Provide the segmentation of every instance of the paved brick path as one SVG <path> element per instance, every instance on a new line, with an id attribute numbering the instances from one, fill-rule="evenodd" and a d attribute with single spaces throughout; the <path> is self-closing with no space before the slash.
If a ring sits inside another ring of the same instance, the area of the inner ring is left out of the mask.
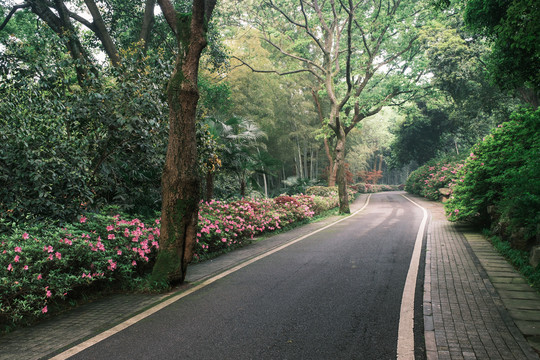
<path id="1" fill-rule="evenodd" d="M 485 271 L 460 228 L 446 220 L 441 204 L 412 197 L 431 212 L 431 218 L 427 236 L 424 299 L 424 310 L 426 351 L 427 359 L 466 359 L 495 359 L 510 360 L 538 359 L 537 355 L 528 343 L 513 321 Z M 498 255 L 485 239 L 484 241 L 493 254 Z M 506 263 L 500 256 L 497 263 Z"/>

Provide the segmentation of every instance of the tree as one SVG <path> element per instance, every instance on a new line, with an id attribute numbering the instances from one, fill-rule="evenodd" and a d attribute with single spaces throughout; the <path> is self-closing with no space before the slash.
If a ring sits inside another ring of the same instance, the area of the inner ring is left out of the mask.
<path id="1" fill-rule="evenodd" d="M 469 0 L 466 5 L 464 17 L 467 25 L 473 30 L 488 37 L 492 43 L 492 51 L 488 64 L 492 78 L 504 89 L 511 90 L 516 90 L 522 99 L 536 108 L 539 104 L 540 80 L 540 45 L 538 40 L 540 36 L 540 8 L 535 0 L 510 0 L 506 1 L 492 0 Z"/>
<path id="2" fill-rule="evenodd" d="M 179 2 L 175 5 L 182 11 L 177 11 L 169 0 L 159 0 L 158 3 L 176 41 L 176 62 L 167 89 L 167 98 L 169 106 L 169 139 L 162 179 L 162 212 L 160 246 L 160 251 L 153 273 L 153 281 L 174 283 L 183 281 L 188 264 L 192 257 L 192 248 L 195 241 L 199 193 L 199 181 L 197 171 L 197 149 L 195 120 L 199 94 L 197 82 L 200 56 L 202 51 L 206 46 L 209 33 L 209 21 L 217 0 L 199 0 Z M 90 91 L 96 82 L 100 81 L 99 62 L 94 60 L 91 49 L 95 49 L 96 40 L 111 62 L 113 67 L 118 67 L 120 63 L 119 53 L 115 47 L 124 40 L 122 32 L 118 29 L 132 26 L 131 18 L 125 15 L 133 12 L 133 7 L 126 6 L 126 1 L 111 1 L 104 5 L 92 0 L 85 0 L 84 4 L 92 17 L 92 21 L 87 20 L 75 12 L 84 10 L 81 4 L 73 10 L 62 0 L 47 2 L 39 0 L 28 0 L 23 7 L 13 7 L 0 26 L 5 28 L 14 12 L 23 9 L 29 9 L 35 14 L 65 43 L 66 49 L 73 61 L 78 82 L 81 88 L 86 88 Z M 153 15 L 153 0 L 146 0 L 145 5 L 146 11 L 141 20 L 140 38 L 146 40 L 150 31 Z M 93 36 L 88 37 L 82 36 L 81 26 Z M 111 34 L 117 34 L 117 39 L 113 42 Z M 100 117 L 93 121 L 104 121 Z M 139 76 L 144 76 L 142 70 Z M 117 104 L 121 107 L 125 104 Z"/>
<path id="3" fill-rule="evenodd" d="M 398 97 L 406 94 L 410 96 L 415 93 L 411 85 L 420 79 L 422 72 L 412 67 L 411 63 L 419 53 L 417 28 L 423 24 L 426 12 L 422 11 L 423 2 L 403 1 L 385 2 L 381 0 L 372 2 L 336 1 L 323 2 L 302 0 L 297 3 L 282 1 L 264 0 L 261 6 L 257 25 L 263 33 L 266 44 L 285 57 L 295 60 L 300 66 L 283 71 L 272 71 L 283 75 L 304 72 L 309 73 L 316 78 L 330 104 L 330 109 L 327 124 L 336 139 L 334 150 L 334 166 L 338 184 L 341 214 L 350 212 L 347 198 L 346 185 L 345 152 L 346 138 L 350 131 L 364 119 L 379 112 L 384 106 L 399 102 Z"/>
<path id="4" fill-rule="evenodd" d="M 196 114 L 199 96 L 198 85 L 198 72 L 201 53 L 207 44 L 206 36 L 211 15 L 216 4 L 216 0 L 194 0 L 190 13 L 181 13 L 175 10 L 171 2 L 167 0 L 159 0 L 158 2 L 167 21 L 177 40 L 178 50 L 175 66 L 167 88 L 167 95 L 169 107 L 169 139 L 162 180 L 162 201 L 160 243 L 160 248 L 152 276 L 153 281 L 166 281 L 170 283 L 184 282 L 187 266 L 192 259 L 197 229 L 199 194 L 199 180 L 197 169 Z"/>

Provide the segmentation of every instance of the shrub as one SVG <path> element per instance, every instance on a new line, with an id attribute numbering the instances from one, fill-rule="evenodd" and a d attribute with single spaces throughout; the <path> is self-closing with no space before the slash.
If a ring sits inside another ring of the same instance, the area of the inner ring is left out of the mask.
<path id="1" fill-rule="evenodd" d="M 320 186 L 313 186 L 306 189 L 306 194 L 309 195 L 314 195 L 318 196 L 327 197 L 337 196 L 338 192 L 338 190 L 337 186 L 330 187 Z"/>
<path id="2" fill-rule="evenodd" d="M 410 193 L 419 195 L 427 198 L 431 200 L 438 200 L 440 195 L 439 189 L 444 188 L 451 188 L 453 183 L 458 179 L 460 169 L 463 167 L 463 162 L 459 160 L 452 160 L 452 158 L 437 160 L 433 160 L 413 171 L 408 178 L 405 186 L 405 190 Z"/>
<path id="3" fill-rule="evenodd" d="M 88 218 L 80 217 L 80 223 L 63 228 L 53 226 L 29 229 L 25 232 L 18 230 L 1 241 L 0 248 L 2 255 L 0 261 L 0 324 L 4 329 L 43 316 L 65 299 L 76 299 L 86 292 L 111 285 L 126 288 L 135 286 L 140 280 L 140 275 L 151 268 L 158 245 L 159 227 L 147 227 L 139 220 L 125 221 L 118 216 L 113 217 L 89 213 Z M 108 226 L 101 227 L 106 220 Z"/>
<path id="4" fill-rule="evenodd" d="M 540 222 L 540 167 L 537 162 L 540 157 L 540 111 L 523 110 L 512 115 L 511 120 L 500 125 L 481 141 L 474 146 L 460 174 L 462 178 L 454 187 L 452 197 L 446 205 L 446 210 L 450 220 L 455 221 L 468 221 L 483 225 L 503 225 L 508 235 L 523 229 L 525 238 L 531 238 L 536 234 L 537 226 Z M 491 215 L 487 213 L 490 206 L 493 210 Z"/>

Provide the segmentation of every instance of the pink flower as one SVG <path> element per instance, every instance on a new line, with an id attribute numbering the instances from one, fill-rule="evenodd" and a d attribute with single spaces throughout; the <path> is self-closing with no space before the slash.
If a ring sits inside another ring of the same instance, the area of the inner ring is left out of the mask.
<path id="1" fill-rule="evenodd" d="M 44 306 L 46 307 L 42 308 L 41 312 L 43 313 L 47 313 L 48 311 L 47 306 Z"/>
<path id="2" fill-rule="evenodd" d="M 23 239 L 26 240 L 29 238 L 29 234 L 25 232 L 22 236 Z"/>
<path id="3" fill-rule="evenodd" d="M 227 242 L 227 239 L 226 238 L 222 238 L 221 241 L 223 242 Z"/>
<path id="4" fill-rule="evenodd" d="M 87 219 L 87 218 L 81 215 L 80 220 L 79 218 L 80 223 L 85 223 Z"/>
<path id="5" fill-rule="evenodd" d="M 109 240 L 115 239 L 115 234 L 109 234 L 108 237 Z"/>
<path id="6" fill-rule="evenodd" d="M 114 226 L 110 225 L 106 227 L 107 231 L 111 231 L 114 230 Z"/>
<path id="7" fill-rule="evenodd" d="M 22 253 L 20 252 L 22 252 L 22 248 L 20 247 L 15 247 L 14 252 Z"/>
<path id="8" fill-rule="evenodd" d="M 57 252 L 56 251 L 55 255 L 57 259 L 61 259 L 62 256 L 61 253 Z"/>
<path id="9" fill-rule="evenodd" d="M 13 268 L 11 263 L 10 263 L 7 268 L 8 271 L 13 271 Z"/>
<path id="10" fill-rule="evenodd" d="M 28 265 L 26 265 L 22 268 L 25 270 L 28 270 L 29 269 Z"/>
<path id="11" fill-rule="evenodd" d="M 20 258 L 19 255 L 16 255 L 14 259 L 14 262 L 19 262 Z"/>
<path id="12" fill-rule="evenodd" d="M 41 280 L 42 278 L 42 274 L 38 274 L 37 279 L 37 280 Z"/>
<path id="13" fill-rule="evenodd" d="M 122 251 L 120 250 L 118 250 L 117 253 L 117 255 L 122 255 Z"/>
<path id="14" fill-rule="evenodd" d="M 45 289 L 46 289 L 46 297 L 49 298 L 53 295 L 52 294 L 50 290 L 49 291 L 47 286 Z"/>
<path id="15" fill-rule="evenodd" d="M 117 263 L 115 261 L 114 263 L 112 259 L 109 259 L 108 262 L 109 264 L 108 269 L 110 270 L 114 270 L 116 267 Z"/>
<path id="16" fill-rule="evenodd" d="M 131 266 L 136 266 L 137 264 L 135 260 L 133 260 L 131 264 L 133 265 Z"/>

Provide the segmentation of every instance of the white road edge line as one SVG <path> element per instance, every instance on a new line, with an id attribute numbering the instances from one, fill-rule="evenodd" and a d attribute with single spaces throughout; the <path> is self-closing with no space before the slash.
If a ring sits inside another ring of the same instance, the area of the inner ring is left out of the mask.
<path id="1" fill-rule="evenodd" d="M 398 333 L 397 352 L 397 359 L 402 360 L 415 360 L 414 347 L 414 301 L 419 264 L 423 239 L 428 216 L 427 210 L 403 194 L 402 196 L 406 199 L 422 209 L 423 213 L 423 218 L 419 227 L 417 234 L 403 293 L 401 305 Z"/>
<path id="2" fill-rule="evenodd" d="M 106 339 L 151 315 L 173 303 L 197 291 L 218 280 L 243 268 L 253 263 L 317 233 L 324 230 L 353 216 L 362 211 L 368 206 L 370 198 L 372 194 L 370 193 L 364 205 L 360 209 L 349 215 L 332 223 L 312 232 L 262 254 L 242 263 L 211 278 L 206 280 L 194 287 L 180 293 L 135 316 L 67 350 L 51 358 L 50 360 L 64 360 Z"/>

